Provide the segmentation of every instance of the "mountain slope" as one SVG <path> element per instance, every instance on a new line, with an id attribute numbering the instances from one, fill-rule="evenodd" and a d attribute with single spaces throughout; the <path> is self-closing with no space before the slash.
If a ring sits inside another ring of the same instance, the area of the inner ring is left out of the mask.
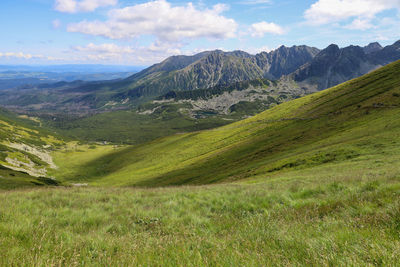
<path id="1" fill-rule="evenodd" d="M 366 55 L 367 54 L 368 54 L 379 51 L 384 48 L 377 42 L 374 42 L 364 47 L 363 48 L 363 49 Z"/>
<path id="2" fill-rule="evenodd" d="M 59 111 L 72 113 L 93 112 L 129 108 L 153 99 L 174 90 L 178 91 L 200 89 L 206 89 L 218 85 L 224 85 L 236 82 L 265 78 L 276 79 L 291 72 L 312 59 L 320 51 L 316 48 L 301 46 L 286 47 L 282 46 L 277 50 L 256 55 L 251 55 L 242 51 L 224 52 L 219 50 L 202 52 L 193 56 L 174 56 L 167 59 L 125 79 L 109 81 L 86 82 L 78 81 L 67 83 L 57 83 L 52 85 L 28 86 L 22 90 L 5 90 L 0 92 L 0 104 L 17 110 L 49 112 Z"/>
<path id="3" fill-rule="evenodd" d="M 158 64 L 154 64 L 154 65 L 142 71 L 127 78 L 128 80 L 135 81 L 152 74 L 153 73 L 162 72 L 166 72 L 183 69 L 184 68 L 202 58 L 210 54 L 212 52 L 210 51 L 204 51 L 206 52 L 199 53 L 192 56 L 186 56 L 182 55 L 172 56 L 166 59 L 162 62 Z"/>
<path id="4" fill-rule="evenodd" d="M 54 174 L 61 179 L 75 181 L 90 181 L 94 184 L 103 185 L 138 185 L 151 186 L 189 184 L 204 184 L 218 182 L 271 177 L 284 172 L 311 168 L 326 164 L 347 164 L 351 161 L 356 162 L 354 167 L 364 168 L 369 159 L 385 158 L 385 154 L 391 154 L 390 162 L 400 159 L 400 149 L 397 141 L 400 131 L 400 62 L 396 62 L 367 75 L 324 91 L 282 104 L 251 118 L 216 129 L 194 133 L 176 135 L 156 140 L 147 144 L 118 150 L 81 165 L 65 167 L 75 168 L 76 172 L 67 176 L 60 173 Z M 76 152 L 73 157 L 84 157 L 85 153 Z"/>
<path id="5" fill-rule="evenodd" d="M 89 114 L 113 110 L 128 109 L 135 107 L 152 100 L 171 91 L 187 91 L 211 88 L 217 86 L 258 79 L 268 79 L 286 81 L 292 80 L 292 89 L 300 89 L 299 95 L 325 89 L 360 76 L 389 63 L 400 59 L 400 41 L 383 48 L 377 43 L 372 43 L 366 47 L 352 46 L 340 48 L 336 45 L 331 45 L 323 50 L 306 46 L 281 47 L 268 53 L 262 52 L 254 56 L 242 51 L 224 52 L 219 50 L 213 51 L 208 51 L 191 56 L 174 56 L 167 59 L 125 79 L 114 80 L 110 81 L 59 83 L 52 85 L 44 85 L 16 90 L 5 90 L 0 92 L 0 104 L 17 111 L 49 113 L 59 112 L 80 114 L 84 113 Z"/>
<path id="6" fill-rule="evenodd" d="M 303 65 L 312 60 L 320 51 L 319 49 L 303 45 L 299 46 L 288 47 L 282 46 L 277 49 L 270 52 L 262 52 L 256 55 L 257 64 L 264 72 L 264 76 L 276 80 L 283 76 L 283 75 L 287 75 L 293 72 Z"/>
<path id="7" fill-rule="evenodd" d="M 96 95 L 97 108 L 101 104 L 105 105 L 106 99 L 118 102 L 144 102 L 139 99 L 147 99 L 164 94 L 173 90 L 177 91 L 201 89 L 206 89 L 218 85 L 256 79 L 265 78 L 277 80 L 283 76 L 295 73 L 289 76 L 309 88 L 316 86 L 319 91 L 367 73 L 372 70 L 396 60 L 400 59 L 400 41 L 382 49 L 379 43 L 372 43 L 365 47 L 351 46 L 340 49 L 336 45 L 332 45 L 321 51 L 317 48 L 305 46 L 280 47 L 270 52 L 263 52 L 256 55 L 251 55 L 242 51 L 224 52 L 219 50 L 203 52 L 192 56 L 173 56 L 123 80 L 102 84 L 97 83 L 90 87 Z M 88 92 L 86 85 L 71 88 L 75 92 Z M 64 94 L 72 90 L 64 90 Z"/>
<path id="8" fill-rule="evenodd" d="M 37 118 L 22 117 L 18 117 L 14 114 L 6 110 L 0 109 L 0 189 L 7 189 L 16 187 L 49 184 L 56 185 L 59 183 L 52 179 L 47 178 L 49 169 L 55 169 L 56 167 L 50 154 L 52 150 L 59 148 L 64 142 L 52 134 L 32 125 L 36 123 Z"/>
<path id="9" fill-rule="evenodd" d="M 316 48 L 301 46 L 286 47 L 282 46 L 278 49 L 268 53 L 264 52 L 254 56 L 242 51 L 224 52 L 218 50 L 199 54 L 192 57 L 172 57 L 159 64 L 157 64 L 127 79 L 132 80 L 131 89 L 119 95 L 120 98 L 137 97 L 144 95 L 160 95 L 172 90 L 191 90 L 212 87 L 216 85 L 263 78 L 277 79 L 284 75 L 290 73 L 309 61 L 320 51 Z"/>
<path id="10" fill-rule="evenodd" d="M 391 45 L 387 46 L 371 54 L 370 56 L 374 62 L 378 64 L 385 65 L 389 63 L 399 59 L 400 55 L 400 40 Z"/>
<path id="11" fill-rule="evenodd" d="M 358 77 L 387 64 L 400 59 L 400 40 L 392 45 L 382 48 L 379 43 L 372 43 L 364 48 L 357 46 L 349 46 L 344 48 L 340 48 L 336 45 L 332 44 L 315 56 L 312 60 L 301 67 L 292 74 L 288 75 L 294 80 L 299 83 L 310 91 L 322 90 L 339 84 L 351 79 Z"/>

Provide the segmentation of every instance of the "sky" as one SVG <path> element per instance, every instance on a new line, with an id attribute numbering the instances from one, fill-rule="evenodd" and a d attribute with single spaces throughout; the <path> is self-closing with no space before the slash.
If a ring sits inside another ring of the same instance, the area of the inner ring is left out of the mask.
<path id="1" fill-rule="evenodd" d="M 147 66 L 161 61 L 169 56 L 181 54 L 190 55 L 206 50 L 220 49 L 226 51 L 241 50 L 254 54 L 275 49 L 280 46 L 305 45 L 317 47 L 321 49 L 333 43 L 342 47 L 350 45 L 364 46 L 371 42 L 377 41 L 384 45 L 389 45 L 400 39 L 400 0 L 235 0 L 231 1 L 217 0 L 182 1 L 177 0 L 0 0 L 0 64 L 38 64 L 42 65 L 61 64 L 101 64 Z"/>

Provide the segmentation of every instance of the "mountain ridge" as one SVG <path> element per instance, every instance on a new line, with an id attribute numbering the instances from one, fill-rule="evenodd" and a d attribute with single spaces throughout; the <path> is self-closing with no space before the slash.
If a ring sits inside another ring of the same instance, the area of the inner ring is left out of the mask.
<path id="1" fill-rule="evenodd" d="M 400 59 L 400 40 L 393 44 L 382 48 L 379 43 L 372 43 L 365 47 L 355 46 L 351 45 L 340 49 L 336 44 L 332 44 L 324 49 L 309 62 L 302 66 L 289 76 L 294 80 L 311 91 L 319 91 L 337 85 L 346 81 L 368 73 L 380 67 L 388 64 L 396 60 Z"/>
<path id="2" fill-rule="evenodd" d="M 220 84 L 226 84 L 235 82 L 260 78 L 276 79 L 291 72 L 307 62 L 319 52 L 318 48 L 303 46 L 296 46 L 288 47 L 282 46 L 277 49 L 270 52 L 264 52 L 254 55 L 239 50 L 230 52 L 225 52 L 220 50 L 208 51 L 189 57 L 187 56 L 175 56 L 168 58 L 162 62 L 131 76 L 126 80 L 136 81 L 140 78 L 144 78 L 146 75 L 155 76 L 161 80 L 155 81 L 150 77 L 141 82 L 127 94 L 132 96 L 138 91 L 147 89 L 151 86 L 161 88 L 160 93 L 165 93 L 173 89 L 184 90 L 204 89 L 210 87 Z M 179 64 L 179 68 L 170 70 L 171 63 L 175 58 L 179 61 L 184 58 L 189 60 L 183 64 Z"/>
<path id="3" fill-rule="evenodd" d="M 360 76 L 400 58 L 400 41 L 381 49 L 380 43 L 372 43 L 364 47 L 356 46 L 351 46 L 340 48 L 336 45 L 331 45 L 322 50 L 304 45 L 288 47 L 282 46 L 270 52 L 263 52 L 253 55 L 240 50 L 228 52 L 219 50 L 207 51 L 191 56 L 173 56 L 125 79 L 108 81 L 59 83 L 57 84 L 33 87 L 22 90 L 4 90 L 0 92 L 0 104 L 17 111 L 38 112 L 61 112 L 84 113 L 89 114 L 122 109 L 131 109 L 173 91 L 186 91 L 211 88 L 216 86 L 233 84 L 237 82 L 265 79 L 282 81 L 288 85 L 290 91 L 297 91 L 299 96 L 308 93 L 316 92 Z"/>

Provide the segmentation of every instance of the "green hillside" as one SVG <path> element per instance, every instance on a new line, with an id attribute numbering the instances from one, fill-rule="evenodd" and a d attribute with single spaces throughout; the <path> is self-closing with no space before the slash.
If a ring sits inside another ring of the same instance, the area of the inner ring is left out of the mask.
<path id="1" fill-rule="evenodd" d="M 65 143 L 60 138 L 51 133 L 36 126 L 39 122 L 36 118 L 24 116 L 19 116 L 1 108 L 0 113 L 0 189 L 9 189 L 23 187 L 30 187 L 36 185 L 57 185 L 58 182 L 49 178 L 48 171 L 53 168 L 56 168 L 51 157 L 51 152 L 61 147 Z"/>
<path id="2" fill-rule="evenodd" d="M 129 147 L 96 144 L 84 145 L 70 141 L 51 153 L 58 168 L 49 172 L 66 185 L 70 183 L 89 183 L 88 187 L 60 187 L 6 191 L 0 193 L 0 265 L 23 266 L 27 265 L 98 266 L 355 266 L 397 266 L 400 247 L 400 122 L 400 61 L 362 77 L 316 94 L 282 104 L 251 118 L 216 129 L 161 138 L 150 143 Z M 139 185 L 159 188 L 114 187 Z M 160 187 L 165 185 L 186 185 L 182 186 Z"/>
<path id="3" fill-rule="evenodd" d="M 54 157 L 63 159 L 62 165 L 66 168 L 77 170 L 67 175 L 63 173 L 54 173 L 57 178 L 68 181 L 88 181 L 94 185 L 126 186 L 130 185 L 153 186 L 192 184 L 206 184 L 251 179 L 262 180 L 285 175 L 289 172 L 302 172 L 307 173 L 322 166 L 340 170 L 351 165 L 352 170 L 359 169 L 367 172 L 366 166 L 382 166 L 382 171 L 392 164 L 400 155 L 398 143 L 400 121 L 398 121 L 400 100 L 400 62 L 396 62 L 372 73 L 327 90 L 299 99 L 282 104 L 253 117 L 217 129 L 185 134 L 180 134 L 156 140 L 147 144 L 115 150 L 83 164 L 70 165 L 61 151 Z M 85 158 L 85 152 L 70 153 L 73 158 L 81 157 Z"/>

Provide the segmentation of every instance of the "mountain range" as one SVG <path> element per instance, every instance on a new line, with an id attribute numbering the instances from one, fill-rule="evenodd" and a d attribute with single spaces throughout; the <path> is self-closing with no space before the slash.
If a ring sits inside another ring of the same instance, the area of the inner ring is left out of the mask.
<path id="1" fill-rule="evenodd" d="M 82 82 L 84 81 L 27 86 L 22 90 L 1 90 L 0 95 L 0 104 L 18 110 L 44 111 L 95 112 L 136 107 L 141 104 L 155 99 L 172 91 L 188 91 L 211 88 L 217 86 L 259 79 L 266 79 L 278 81 L 285 81 L 286 86 L 292 91 L 297 91 L 299 96 L 316 91 L 322 90 L 360 76 L 396 60 L 400 59 L 400 41 L 383 48 L 379 43 L 372 43 L 365 47 L 353 46 L 341 48 L 333 44 L 322 50 L 304 45 L 288 47 L 282 46 L 275 50 L 252 55 L 242 51 L 224 52 L 220 50 L 208 51 L 191 56 L 172 56 L 161 62 L 143 70 L 127 78 L 108 81 Z"/>
<path id="2" fill-rule="evenodd" d="M 270 52 L 264 52 L 254 55 L 241 51 L 225 52 L 219 50 L 200 53 L 193 56 L 177 56 L 171 57 L 160 63 L 152 66 L 124 80 L 129 84 L 124 84 L 118 88 L 124 91 L 116 96 L 123 98 L 129 97 L 134 98 L 158 95 L 174 90 L 182 91 L 187 90 L 203 89 L 222 84 L 230 84 L 236 82 L 264 78 L 272 80 L 279 80 L 284 76 L 288 76 L 308 89 L 312 90 L 315 85 L 319 91 L 367 73 L 379 67 L 400 59 L 400 41 L 383 48 L 379 43 L 372 43 L 365 47 L 353 46 L 340 48 L 336 45 L 331 45 L 322 50 L 313 47 L 303 46 L 281 47 Z"/>
<path id="3" fill-rule="evenodd" d="M 372 43 L 365 47 L 353 46 L 349 46 L 344 48 L 340 48 L 336 45 L 332 44 L 325 49 L 321 51 L 309 62 L 302 66 L 289 76 L 309 89 L 314 88 L 318 90 L 322 90 L 360 76 L 365 74 L 371 71 L 394 61 L 400 59 L 400 40 L 392 45 L 382 48 L 379 43 Z"/>
<path id="4" fill-rule="evenodd" d="M 173 90 L 191 90 L 211 87 L 220 84 L 228 84 L 241 81 L 262 78 L 267 78 L 275 80 L 294 71 L 304 64 L 313 59 L 319 52 L 317 48 L 302 46 L 297 46 L 289 47 L 282 46 L 276 50 L 269 52 L 263 52 L 256 55 L 251 55 L 242 51 L 224 52 L 219 50 L 201 53 L 193 56 L 185 56 L 171 57 L 160 63 L 152 66 L 126 79 L 133 83 L 129 86 L 133 88 L 126 91 L 126 96 L 134 96 L 150 94 L 160 94 Z"/>

